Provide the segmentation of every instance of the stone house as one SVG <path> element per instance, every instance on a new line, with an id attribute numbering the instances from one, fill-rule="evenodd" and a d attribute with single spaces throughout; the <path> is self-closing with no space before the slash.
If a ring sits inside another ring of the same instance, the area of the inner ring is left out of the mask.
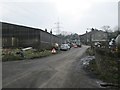
<path id="1" fill-rule="evenodd" d="M 96 42 L 106 43 L 108 38 L 108 37 L 107 33 L 101 30 L 94 29 L 89 32 L 86 31 L 86 33 L 82 35 L 80 35 L 80 39 L 83 44 L 89 44 L 90 45 Z"/>

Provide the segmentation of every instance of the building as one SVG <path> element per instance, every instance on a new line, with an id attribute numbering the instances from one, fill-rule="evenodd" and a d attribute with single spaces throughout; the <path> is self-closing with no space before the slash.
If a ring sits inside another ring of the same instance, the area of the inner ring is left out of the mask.
<path id="1" fill-rule="evenodd" d="M 4 22 L 0 22 L 1 25 L 2 23 L 2 48 L 22 48 L 31 47 L 36 48 L 41 50 L 43 49 L 47 49 L 51 48 L 54 44 L 55 43 L 61 44 L 63 41 L 62 39 L 55 35 L 52 35 L 54 34 L 48 32 L 41 29 L 29 27 L 20 25 L 13 24 Z"/>
<path id="2" fill-rule="evenodd" d="M 86 33 L 82 35 L 80 35 L 80 39 L 83 44 L 89 44 L 90 45 L 96 42 L 106 43 L 108 38 L 108 37 L 107 33 L 101 30 L 93 29 L 89 32 L 86 31 Z"/>

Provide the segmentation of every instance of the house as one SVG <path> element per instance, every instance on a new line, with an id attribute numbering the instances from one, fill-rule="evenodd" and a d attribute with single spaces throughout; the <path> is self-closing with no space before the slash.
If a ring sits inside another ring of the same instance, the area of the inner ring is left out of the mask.
<path id="1" fill-rule="evenodd" d="M 93 29 L 89 32 L 86 31 L 86 33 L 82 35 L 80 35 L 80 39 L 83 44 L 89 44 L 90 45 L 96 42 L 106 43 L 108 40 L 108 36 L 107 32 L 102 31 L 102 30 Z"/>

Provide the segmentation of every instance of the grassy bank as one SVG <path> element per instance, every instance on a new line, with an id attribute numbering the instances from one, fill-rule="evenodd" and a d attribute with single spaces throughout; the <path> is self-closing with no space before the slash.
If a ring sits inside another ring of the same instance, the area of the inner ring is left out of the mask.
<path id="1" fill-rule="evenodd" d="M 118 65 L 116 61 L 115 62 L 114 58 L 111 58 L 106 55 L 100 57 L 99 58 L 101 61 L 99 67 L 99 69 L 97 63 L 96 64 L 96 60 L 94 60 L 90 61 L 89 66 L 89 71 L 95 75 L 96 75 L 97 78 L 105 82 L 118 84 Z M 93 51 L 90 47 L 86 52 L 87 55 L 95 55 L 94 49 Z M 98 56 L 97 59 L 98 60 Z"/>
<path id="2" fill-rule="evenodd" d="M 9 52 L 3 52 L 2 55 L 2 60 L 3 62 L 8 61 L 15 61 L 19 60 L 32 59 L 45 57 L 53 54 L 51 52 L 50 50 L 39 51 L 31 50 L 23 51 L 23 56 L 21 56 L 18 52 L 20 51 L 17 49 L 11 49 L 13 50 L 9 50 Z"/>

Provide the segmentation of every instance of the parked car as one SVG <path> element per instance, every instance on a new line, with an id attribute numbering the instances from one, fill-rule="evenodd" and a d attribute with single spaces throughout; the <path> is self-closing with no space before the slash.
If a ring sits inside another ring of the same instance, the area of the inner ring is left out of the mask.
<path id="1" fill-rule="evenodd" d="M 74 48 L 77 48 L 79 46 L 75 45 L 74 44 Z"/>
<path id="2" fill-rule="evenodd" d="M 80 43 L 76 45 L 79 47 L 82 47 L 81 43 Z"/>
<path id="3" fill-rule="evenodd" d="M 73 44 L 73 47 L 75 48 L 79 47 L 75 44 Z"/>
<path id="4" fill-rule="evenodd" d="M 70 46 L 67 44 L 61 44 L 60 49 L 61 50 L 66 50 L 66 51 L 70 49 Z"/>
<path id="5" fill-rule="evenodd" d="M 78 42 L 76 42 L 77 47 L 81 47 L 82 46 L 80 41 Z"/>
<path id="6" fill-rule="evenodd" d="M 68 43 L 69 49 L 72 47 L 72 44 Z"/>

